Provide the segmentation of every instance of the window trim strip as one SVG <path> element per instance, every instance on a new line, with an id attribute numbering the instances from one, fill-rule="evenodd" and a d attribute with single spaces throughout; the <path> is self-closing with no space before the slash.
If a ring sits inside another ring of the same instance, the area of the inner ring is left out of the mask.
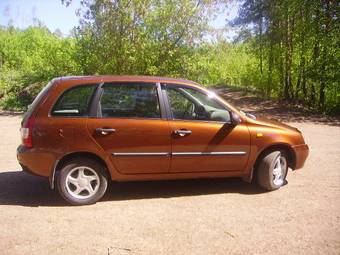
<path id="1" fill-rule="evenodd" d="M 173 152 L 172 155 L 175 156 L 216 156 L 233 155 L 245 155 L 248 153 L 244 151 L 239 151 L 225 152 L 221 151 L 223 152 Z"/>
<path id="2" fill-rule="evenodd" d="M 233 155 L 237 156 L 238 155 L 240 156 L 248 154 L 244 151 L 235 151 L 227 152 L 221 151 L 223 152 L 171 152 L 173 153 L 165 152 L 116 152 L 112 153 L 113 156 L 171 156 L 218 156 Z"/>
<path id="3" fill-rule="evenodd" d="M 127 152 L 128 153 L 120 152 L 115 152 L 117 153 L 112 153 L 113 156 L 168 156 L 171 154 L 167 152 L 131 152 L 133 153 Z"/>

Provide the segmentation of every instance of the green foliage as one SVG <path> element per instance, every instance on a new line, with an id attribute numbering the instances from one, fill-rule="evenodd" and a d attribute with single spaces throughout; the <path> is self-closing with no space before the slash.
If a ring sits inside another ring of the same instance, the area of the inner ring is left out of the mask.
<path id="1" fill-rule="evenodd" d="M 252 87 L 251 81 L 256 80 L 256 67 L 255 69 L 256 58 L 252 55 L 248 44 L 233 44 L 223 41 L 213 44 L 205 44 L 199 49 L 195 57 L 196 58 L 192 63 L 190 70 L 189 68 L 190 73 L 189 77 L 194 80 L 196 80 L 205 85 L 224 85 L 237 86 Z"/>
<path id="2" fill-rule="evenodd" d="M 79 28 L 76 33 L 79 48 L 78 57 L 85 74 L 134 74 L 180 76 L 186 73 L 187 66 L 193 54 L 195 44 L 199 42 L 207 28 L 208 17 L 207 12 L 216 8 L 217 1 L 210 0 L 200 1 L 187 0 L 179 1 L 164 1 L 154 0 L 134 1 L 124 0 L 120 1 L 102 0 L 92 1 L 83 1 L 82 14 Z"/>
<path id="3" fill-rule="evenodd" d="M 340 41 L 340 26 L 338 8 L 338 2 L 334 0 L 288 0 L 282 1 L 260 0 L 243 0 L 238 17 L 234 20 L 233 25 L 247 27 L 249 32 L 245 38 L 252 46 L 252 51 L 256 56 L 258 64 L 258 72 L 261 76 L 258 81 L 253 81 L 253 85 L 268 96 L 273 95 L 283 98 L 301 102 L 324 111 L 340 113 L 340 103 L 339 98 L 340 88 L 339 65 L 340 53 L 339 49 Z"/>
<path id="4" fill-rule="evenodd" d="M 64 39 L 56 36 L 43 27 L 32 27 L 25 30 L 20 30 L 11 28 L 0 28 L 0 96 L 1 100 L 0 103 L 3 108 L 19 109 L 26 106 L 30 103 L 36 94 L 41 88 L 46 83 L 54 77 L 64 75 L 75 74 L 79 72 L 78 64 L 75 60 L 75 40 L 70 38 Z"/>
<path id="5" fill-rule="evenodd" d="M 156 0 L 83 0 L 79 11 L 80 23 L 73 31 L 73 37 L 63 38 L 41 26 L 22 30 L 11 28 L 0 28 L 0 108 L 20 109 L 28 105 L 43 85 L 54 77 L 69 75 L 120 74 L 141 75 L 153 75 L 188 78 L 206 86 L 215 85 L 241 87 L 258 91 L 262 96 L 282 98 L 300 102 L 323 111 L 340 113 L 339 58 L 340 32 L 336 0 L 288 0 L 282 1 L 260 0 L 242 0 L 238 18 L 231 24 L 240 28 L 239 37 L 232 43 L 220 39 L 215 42 L 207 42 L 204 38 L 211 31 L 208 25 L 212 15 L 225 0 L 186 0 L 178 1 Z M 61 0 L 67 7 L 73 0 Z"/>

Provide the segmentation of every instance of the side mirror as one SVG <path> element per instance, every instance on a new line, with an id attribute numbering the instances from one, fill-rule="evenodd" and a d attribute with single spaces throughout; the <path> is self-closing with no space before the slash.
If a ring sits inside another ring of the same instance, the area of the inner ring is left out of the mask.
<path id="1" fill-rule="evenodd" d="M 242 120 L 241 119 L 241 118 L 237 113 L 233 112 L 231 112 L 231 123 L 236 126 L 236 125 L 240 124 Z"/>

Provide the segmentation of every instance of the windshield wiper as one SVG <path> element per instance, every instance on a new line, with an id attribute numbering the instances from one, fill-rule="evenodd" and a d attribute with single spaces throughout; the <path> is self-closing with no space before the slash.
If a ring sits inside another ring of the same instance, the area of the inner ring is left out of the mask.
<path id="1" fill-rule="evenodd" d="M 242 110 L 240 112 L 246 116 L 252 119 L 256 120 L 256 116 L 250 113 L 246 112 Z"/>

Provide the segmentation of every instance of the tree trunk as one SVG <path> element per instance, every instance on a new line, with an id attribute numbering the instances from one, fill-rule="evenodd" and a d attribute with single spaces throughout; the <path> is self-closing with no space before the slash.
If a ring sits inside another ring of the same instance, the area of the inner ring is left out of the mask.
<path id="1" fill-rule="evenodd" d="M 319 92 L 319 107 L 324 110 L 325 108 L 325 101 L 326 97 L 325 92 L 326 84 L 325 80 L 326 74 L 326 62 L 328 58 L 328 51 L 329 43 L 328 45 L 329 39 L 329 32 L 330 23 L 332 19 L 332 17 L 330 9 L 330 0 L 324 0 L 325 7 L 324 12 L 325 10 L 324 17 L 325 15 L 324 23 L 321 28 L 323 36 L 322 45 L 323 43 L 322 53 L 322 57 L 321 62 L 322 60 L 321 69 L 321 82 Z"/>
<path id="2" fill-rule="evenodd" d="M 291 73 L 292 55 L 293 48 L 292 45 L 292 33 L 291 29 L 292 24 L 292 20 L 289 14 L 287 12 L 286 23 L 286 29 L 285 48 L 285 75 L 284 94 L 284 98 L 287 99 L 291 99 L 292 81 Z"/>
<path id="3" fill-rule="evenodd" d="M 302 7 L 300 10 L 300 16 L 304 18 L 302 18 L 301 38 L 301 42 L 300 59 L 299 71 L 297 83 L 296 82 L 295 98 L 297 99 L 299 98 L 299 94 L 301 87 L 303 87 L 304 92 L 305 96 L 306 95 L 305 90 L 305 76 L 304 78 L 305 72 L 305 33 L 306 35 L 305 27 L 305 23 L 306 21 L 304 17 L 305 17 L 304 11 Z M 302 85 L 301 83 L 304 83 L 303 86 Z"/>
<path id="4" fill-rule="evenodd" d="M 271 39 L 270 43 L 270 47 L 268 59 L 268 76 L 266 92 L 267 97 L 269 97 L 271 96 L 272 80 L 273 62 L 273 43 Z"/>
<path id="5" fill-rule="evenodd" d="M 263 21 L 262 12 L 260 15 L 259 27 L 259 31 L 260 47 L 260 71 L 262 77 L 263 74 L 263 41 L 262 43 L 263 37 L 262 39 L 263 33 Z"/>

